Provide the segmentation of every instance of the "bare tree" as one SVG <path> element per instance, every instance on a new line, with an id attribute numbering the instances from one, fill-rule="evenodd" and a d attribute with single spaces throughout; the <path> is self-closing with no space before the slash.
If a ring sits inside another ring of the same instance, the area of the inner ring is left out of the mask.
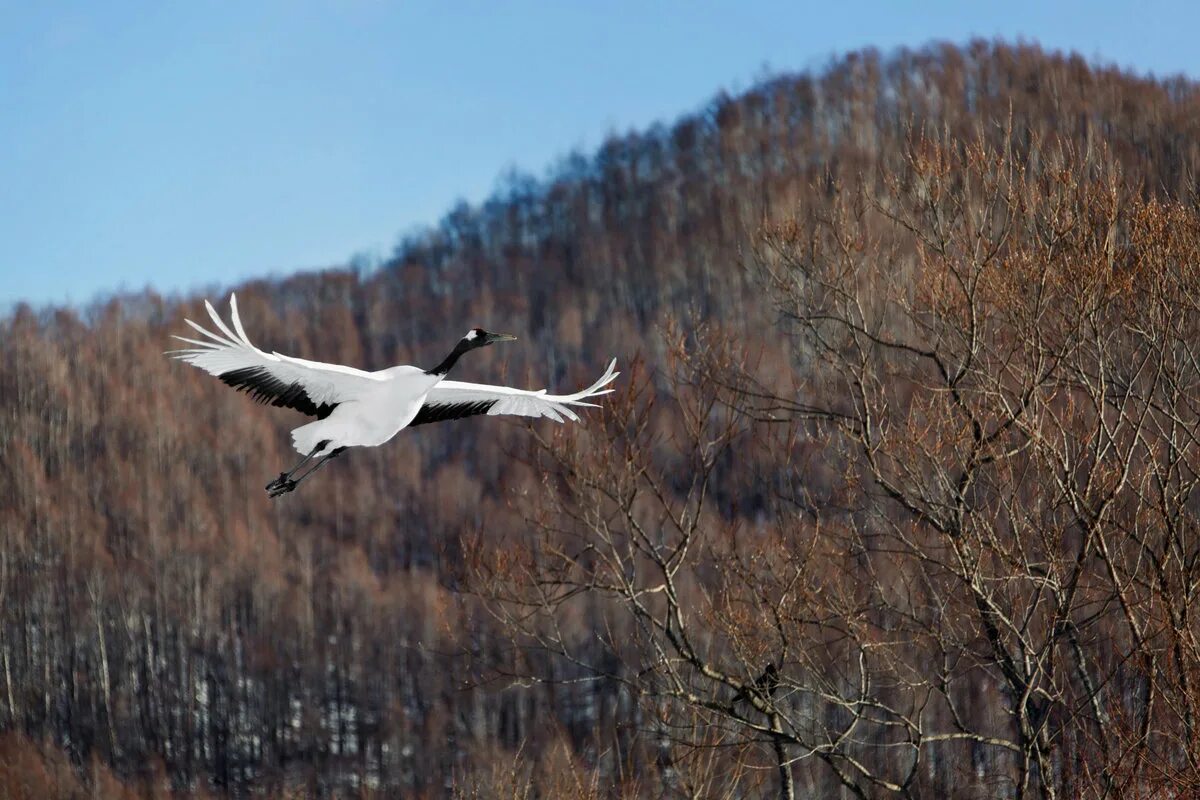
<path id="1" fill-rule="evenodd" d="M 1024 153 L 936 138 L 916 140 L 904 171 L 841 189 L 796 220 L 765 231 L 755 261 L 789 338 L 748 353 L 745 344 L 697 325 L 663 334 L 674 361 L 664 374 L 642 379 L 608 412 L 602 433 L 545 441 L 536 461 L 554 504 L 527 509 L 535 532 L 479 566 L 480 584 L 501 620 L 527 647 L 561 665 L 552 680 L 617 687 L 642 699 L 641 743 L 661 741 L 654 769 L 665 790 L 687 797 L 686 755 L 717 746 L 739 770 L 776 769 L 780 796 L 791 797 L 796 780 L 861 796 L 913 796 L 965 786 L 1042 797 L 1190 785 L 1195 769 L 1195 633 L 1191 607 L 1200 550 L 1195 531 L 1196 393 L 1200 368 L 1192 347 L 1200 327 L 1194 270 L 1200 256 L 1197 215 L 1185 206 L 1138 198 L 1105 154 L 1034 142 Z M 773 371 L 782 349 L 793 367 Z"/>
<path id="2" fill-rule="evenodd" d="M 1010 778 L 1018 795 L 1122 791 L 1155 762 L 1176 782 L 1195 772 L 1191 710 L 1196 699 L 1187 682 L 1196 662 L 1184 646 L 1197 544 L 1179 532 L 1194 527 L 1195 391 L 1200 381 L 1193 344 L 1200 319 L 1194 297 L 1197 215 L 1183 205 L 1136 198 L 1103 150 L 1086 153 L 1035 141 L 1024 154 L 949 140 L 917 140 L 905 172 L 882 179 L 883 191 L 848 191 L 800 222 L 767 232 L 758 259 L 787 327 L 799 335 L 800 392 L 784 395 L 769 384 L 732 392 L 733 402 L 760 420 L 804 420 L 838 467 L 831 489 L 849 502 L 842 522 L 863 563 L 859 576 L 871 589 L 874 617 L 859 635 L 865 684 L 880 685 L 873 656 L 905 669 L 891 679 L 902 704 L 865 692 L 846 701 L 888 705 L 862 721 L 902 729 L 916 761 L 956 741 L 989 750 L 983 771 Z M 904 653 L 877 640 L 901 635 Z M 1110 723 L 1133 714 L 1135 732 Z M 980 697 L 994 713 L 967 712 Z"/>

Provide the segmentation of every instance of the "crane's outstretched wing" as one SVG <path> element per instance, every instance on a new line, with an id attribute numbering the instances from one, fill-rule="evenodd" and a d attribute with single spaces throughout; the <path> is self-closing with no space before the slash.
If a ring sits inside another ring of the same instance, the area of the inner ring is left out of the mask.
<path id="1" fill-rule="evenodd" d="M 365 371 L 346 366 L 309 361 L 260 350 L 250 342 L 241 324 L 235 295 L 230 296 L 232 331 L 221 319 L 207 299 L 205 305 L 211 319 L 222 335 L 215 334 L 188 319 L 186 323 L 208 339 L 202 340 L 173 337 L 196 347 L 168 352 L 172 356 L 202 369 L 239 391 L 245 391 L 258 402 L 294 409 L 321 419 L 327 417 L 339 403 L 354 399 L 377 384 L 382 378 Z"/>
<path id="2" fill-rule="evenodd" d="M 546 417 L 562 423 L 564 417 L 576 421 L 580 419 L 571 406 L 598 406 L 585 400 L 614 391 L 605 387 L 617 378 L 614 359 L 599 380 L 587 389 L 571 395 L 548 395 L 545 390 L 531 391 L 498 386 L 443 380 L 428 393 L 424 404 L 409 426 L 484 414 L 491 415 L 517 415 L 533 417 Z"/>

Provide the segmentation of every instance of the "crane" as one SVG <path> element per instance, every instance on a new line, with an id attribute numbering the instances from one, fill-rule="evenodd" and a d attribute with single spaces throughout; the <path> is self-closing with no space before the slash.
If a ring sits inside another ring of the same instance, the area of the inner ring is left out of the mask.
<path id="1" fill-rule="evenodd" d="M 588 388 L 569 395 L 447 380 L 446 376 L 464 353 L 499 342 L 512 341 L 517 337 L 471 328 L 437 366 L 427 370 L 405 364 L 371 372 L 344 365 L 316 362 L 257 349 L 246 335 L 239 315 L 236 294 L 230 294 L 231 329 L 207 300 L 204 304 L 217 332 L 213 332 L 188 319 L 184 321 L 205 339 L 173 336 L 192 347 L 169 351 L 168 355 L 204 370 L 238 391 L 245 391 L 258 402 L 297 410 L 316 419 L 291 431 L 292 444 L 303 459 L 265 486 L 272 499 L 290 491 L 348 448 L 381 446 L 407 427 L 480 415 L 514 415 L 580 421 L 574 407 L 598 407 L 588 400 L 614 391 L 607 387 L 619 376 L 614 358 L 602 376 Z"/>

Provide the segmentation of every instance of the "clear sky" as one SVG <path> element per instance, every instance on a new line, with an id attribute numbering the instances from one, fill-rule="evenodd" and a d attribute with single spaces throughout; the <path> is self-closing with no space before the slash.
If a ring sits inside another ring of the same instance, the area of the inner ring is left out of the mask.
<path id="1" fill-rule="evenodd" d="M 696 109 L 719 89 L 738 90 L 765 73 L 819 67 L 839 53 L 871 44 L 884 50 L 941 39 L 962 42 L 975 35 L 1028 40 L 1150 73 L 1200 76 L 1200 3 L 1033 2 L 703 2 L 699 0 L 420 2 L 329 0 L 138 2 L 0 0 L 0 310 L 17 300 L 84 303 L 100 293 L 151 286 L 166 293 L 229 284 L 245 278 L 343 264 L 355 253 L 387 257 L 401 234 L 437 220 L 456 200 L 481 201 L 503 171 L 514 166 L 537 175 L 573 148 L 593 149 L 609 132 L 640 128 Z"/>

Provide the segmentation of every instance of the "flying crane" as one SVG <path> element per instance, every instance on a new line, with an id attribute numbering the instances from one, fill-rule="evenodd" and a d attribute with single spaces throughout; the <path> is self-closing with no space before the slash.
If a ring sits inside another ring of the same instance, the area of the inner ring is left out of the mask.
<path id="1" fill-rule="evenodd" d="M 580 420 L 573 407 L 598 407 L 587 400 L 614 391 L 607 387 L 617 376 L 614 359 L 599 380 L 585 390 L 568 395 L 446 380 L 446 376 L 465 352 L 517 337 L 472 328 L 443 360 L 430 370 L 404 365 L 371 372 L 347 366 L 311 361 L 257 349 L 246 335 L 239 316 L 236 295 L 230 297 L 232 330 L 206 299 L 205 306 L 218 334 L 188 319 L 186 323 L 206 339 L 173 337 L 193 347 L 168 352 L 171 356 L 204 370 L 239 391 L 244 391 L 259 402 L 295 409 L 317 419 L 291 431 L 293 446 L 304 458 L 265 487 L 272 499 L 292 490 L 349 447 L 372 447 L 382 445 L 405 428 L 477 415 L 510 415 Z"/>

